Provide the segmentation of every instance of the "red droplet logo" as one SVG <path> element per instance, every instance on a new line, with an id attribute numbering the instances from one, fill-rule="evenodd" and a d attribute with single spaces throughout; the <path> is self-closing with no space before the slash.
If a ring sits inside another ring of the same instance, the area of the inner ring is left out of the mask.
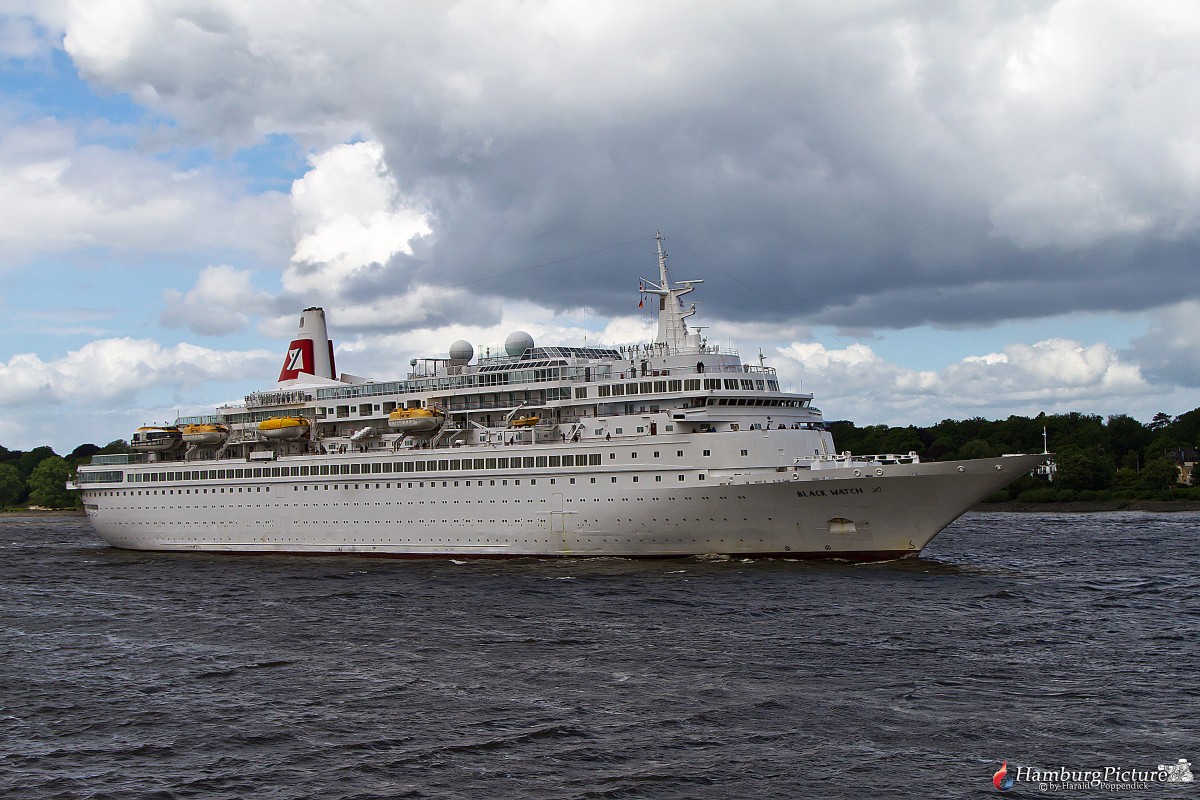
<path id="1" fill-rule="evenodd" d="M 1005 791 L 1012 788 L 1015 782 L 1015 777 L 1008 775 L 1007 766 L 1007 761 L 1005 760 L 1000 769 L 993 775 L 993 784 L 995 788 L 1001 791 Z"/>

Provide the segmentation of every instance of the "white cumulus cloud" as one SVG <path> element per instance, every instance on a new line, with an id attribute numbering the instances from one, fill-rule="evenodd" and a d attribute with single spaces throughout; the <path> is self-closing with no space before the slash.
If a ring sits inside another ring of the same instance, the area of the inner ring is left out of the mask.
<path id="1" fill-rule="evenodd" d="M 159 387 L 196 387 L 207 381 L 238 380 L 249 374 L 268 374 L 276 359 L 275 354 L 265 350 L 237 351 L 220 351 L 184 343 L 169 347 L 144 339 L 114 338 L 93 341 L 55 360 L 46 361 L 34 354 L 19 354 L 0 364 L 0 406 L 58 404 L 83 409 L 132 399 L 140 394 Z"/>

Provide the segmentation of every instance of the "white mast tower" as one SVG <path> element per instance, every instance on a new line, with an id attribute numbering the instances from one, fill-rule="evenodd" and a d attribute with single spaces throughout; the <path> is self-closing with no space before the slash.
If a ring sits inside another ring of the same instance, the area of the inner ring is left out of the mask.
<path id="1" fill-rule="evenodd" d="M 702 344 L 700 334 L 689 332 L 685 320 L 696 313 L 696 304 L 692 303 L 686 310 L 681 297 L 695 290 L 694 285 L 704 282 L 700 280 L 679 281 L 675 287 L 671 287 L 667 267 L 667 254 L 663 248 L 661 232 L 656 231 L 657 248 L 659 265 L 659 278 L 657 282 L 642 278 L 642 292 L 659 296 L 659 318 L 656 342 L 665 345 L 668 354 L 698 353 Z"/>

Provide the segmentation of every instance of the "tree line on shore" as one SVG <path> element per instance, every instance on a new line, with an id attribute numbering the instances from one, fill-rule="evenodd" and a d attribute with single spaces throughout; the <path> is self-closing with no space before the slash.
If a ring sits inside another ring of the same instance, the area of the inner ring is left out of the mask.
<path id="1" fill-rule="evenodd" d="M 1011 416 L 1004 420 L 991 421 L 980 418 L 943 421 L 928 427 L 857 426 L 846 420 L 826 423 L 840 449 L 858 454 L 917 453 L 922 460 L 937 461 L 988 457 L 1011 453 L 1041 452 L 1044 429 L 1058 468 L 1052 483 L 1026 475 L 989 499 L 1040 502 L 1124 499 L 1200 499 L 1200 487 L 1181 483 L 1181 456 L 1200 447 L 1200 407 L 1175 418 L 1161 412 L 1145 424 L 1127 415 L 1099 416 L 1075 412 L 1033 417 Z M 79 506 L 79 494 L 66 491 L 65 484 L 73 477 L 76 466 L 89 462 L 93 455 L 132 452 L 126 440 L 115 440 L 102 447 L 88 442 L 62 457 L 45 445 L 26 452 L 0 447 L 0 507 L 74 508 Z"/>
<path id="2" fill-rule="evenodd" d="M 1033 417 L 1011 416 L 1004 420 L 989 421 L 984 419 L 944 420 L 930 427 L 855 426 L 852 422 L 840 421 L 827 423 L 839 448 L 859 454 L 916 452 L 923 460 L 940 461 L 989 457 L 1010 453 L 1030 453 L 1043 451 L 1043 431 L 1058 468 L 1052 482 L 1026 475 L 989 499 L 996 501 L 1015 500 L 1033 502 L 1122 500 L 1127 499 L 1200 499 L 1200 487 L 1182 483 L 1180 467 L 1188 453 L 1200 447 L 1200 407 L 1176 417 L 1160 412 L 1147 424 L 1126 415 L 1098 416 L 1075 412 Z"/>

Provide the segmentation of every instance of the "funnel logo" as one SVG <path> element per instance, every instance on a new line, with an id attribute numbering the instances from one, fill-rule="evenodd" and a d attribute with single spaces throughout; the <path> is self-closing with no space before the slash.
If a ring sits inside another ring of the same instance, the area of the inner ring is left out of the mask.
<path id="1" fill-rule="evenodd" d="M 1002 791 L 1006 791 L 1012 788 L 1015 782 L 1015 777 L 1009 774 L 1007 768 L 1007 761 L 1005 760 L 999 770 L 994 774 L 992 782 L 996 789 Z"/>
<path id="2" fill-rule="evenodd" d="M 296 379 L 300 374 L 305 373 L 311 374 L 313 370 L 313 344 L 311 340 L 301 339 L 292 341 L 287 354 L 278 380 L 280 381 Z"/>

